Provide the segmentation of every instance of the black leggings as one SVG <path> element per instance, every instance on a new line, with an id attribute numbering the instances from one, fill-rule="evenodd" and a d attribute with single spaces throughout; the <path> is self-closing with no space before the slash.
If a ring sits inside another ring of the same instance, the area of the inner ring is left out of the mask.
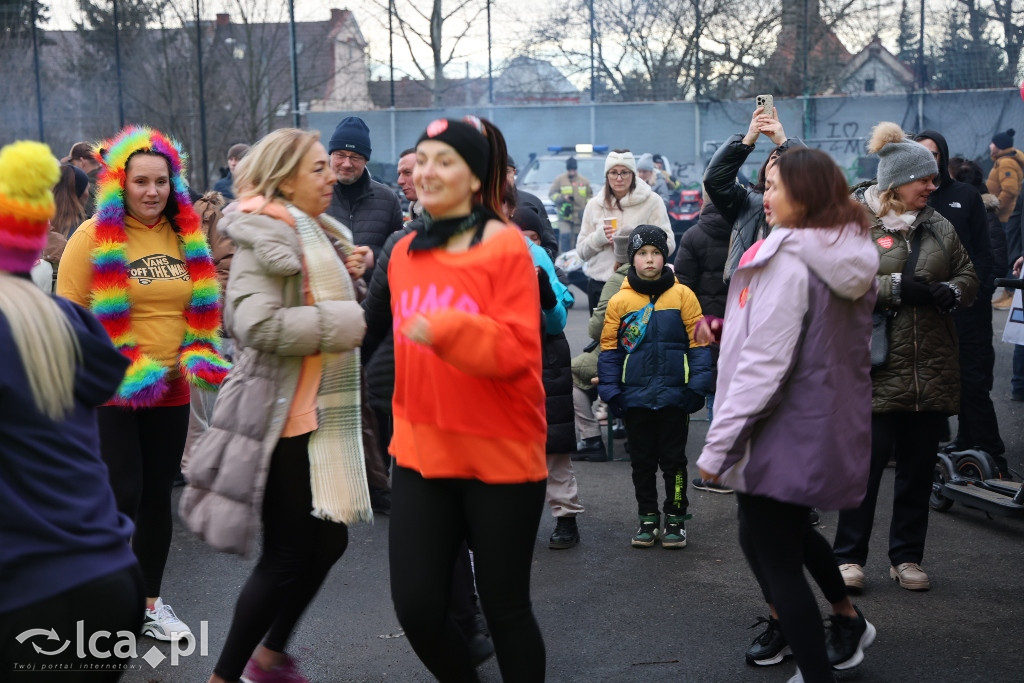
<path id="1" fill-rule="evenodd" d="M 145 595 L 152 598 L 161 596 L 161 585 L 172 536 L 172 513 L 171 494 L 174 480 L 179 470 L 187 435 L 190 412 L 190 405 L 130 410 L 113 406 L 105 406 L 97 409 L 101 454 L 109 470 L 109 477 L 119 511 L 133 520 L 135 525 L 131 542 L 142 572 Z"/>
<path id="2" fill-rule="evenodd" d="M 226 681 L 237 681 L 253 652 L 262 639 L 264 647 L 275 652 L 283 652 L 296 625 L 324 581 L 330 569 L 343 554 L 348 544 L 348 526 L 313 517 L 307 435 L 280 439 L 272 455 L 262 507 L 263 545 L 261 556 L 237 600 L 232 623 L 222 652 L 213 671 Z"/>
<path id="3" fill-rule="evenodd" d="M 0 680 L 33 683 L 112 683 L 119 680 L 123 672 L 119 667 L 131 665 L 131 660 L 119 658 L 114 647 L 124 639 L 117 635 L 120 630 L 138 634 L 141 629 L 145 604 L 141 578 L 138 568 L 133 565 L 19 609 L 0 615 Z M 40 628 L 55 630 L 61 642 L 36 635 L 19 644 L 16 637 L 27 630 Z M 84 650 L 88 656 L 83 658 L 77 657 L 76 632 L 78 620 L 83 620 Z M 106 630 L 111 636 L 96 638 L 96 653 L 108 657 L 95 657 L 87 644 L 91 635 Z M 37 653 L 33 646 L 39 646 L 45 651 L 54 651 L 67 641 L 73 641 L 61 653 L 50 655 Z M 71 667 L 63 670 L 47 671 L 40 669 L 47 666 Z M 35 669 L 14 668 L 15 666 L 33 665 Z"/>
<path id="4" fill-rule="evenodd" d="M 483 610 L 492 636 L 501 676 L 506 683 L 543 681 L 546 663 L 544 641 L 532 611 L 530 596 L 530 572 L 537 531 L 543 508 L 546 480 L 519 484 L 490 484 L 468 479 L 424 479 L 419 473 L 396 465 L 393 469 L 393 494 L 389 541 L 391 589 L 397 616 L 414 650 L 433 675 L 442 682 L 478 680 L 465 641 L 449 612 L 453 570 L 462 542 L 467 541 L 474 554 L 477 585 Z"/>
<path id="5" fill-rule="evenodd" d="M 810 683 L 834 680 L 825 645 L 825 635 L 817 602 L 803 571 L 805 564 L 818 583 L 829 603 L 835 603 L 845 599 L 847 592 L 828 541 L 811 526 L 808 507 L 780 502 L 769 498 L 737 493 L 740 545 L 765 596 L 776 608 L 781 626 L 804 680 Z"/>

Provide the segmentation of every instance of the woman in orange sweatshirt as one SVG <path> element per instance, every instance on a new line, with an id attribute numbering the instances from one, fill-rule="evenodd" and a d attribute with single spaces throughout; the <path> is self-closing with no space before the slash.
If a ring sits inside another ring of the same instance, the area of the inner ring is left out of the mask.
<path id="1" fill-rule="evenodd" d="M 395 335 L 394 435 L 390 448 L 395 460 L 390 538 L 391 585 L 397 615 L 413 648 L 432 674 L 444 682 L 477 680 L 466 644 L 447 612 L 453 564 L 463 540 L 473 549 L 478 589 L 504 681 L 538 681 L 544 678 L 545 659 L 543 639 L 532 612 L 529 588 L 532 554 L 546 489 L 545 420 L 538 276 L 522 238 L 501 213 L 507 154 L 501 132 L 490 123 L 471 117 L 461 120 L 438 119 L 429 125 L 419 141 L 413 179 L 424 210 L 424 227 L 397 242 L 388 265 Z"/>

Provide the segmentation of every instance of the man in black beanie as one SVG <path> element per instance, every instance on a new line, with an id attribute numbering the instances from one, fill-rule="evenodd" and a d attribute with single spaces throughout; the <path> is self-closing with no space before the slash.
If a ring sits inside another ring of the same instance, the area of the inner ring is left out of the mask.
<path id="1" fill-rule="evenodd" d="M 366 167 L 372 151 L 368 127 L 360 117 L 350 116 L 343 119 L 337 126 L 329 141 L 328 149 L 332 171 L 339 177 L 327 213 L 347 226 L 352 230 L 354 244 L 371 248 L 364 277 L 367 283 L 371 281 L 375 263 L 388 236 L 403 227 L 401 205 L 394 192 L 385 185 L 372 179 Z"/>

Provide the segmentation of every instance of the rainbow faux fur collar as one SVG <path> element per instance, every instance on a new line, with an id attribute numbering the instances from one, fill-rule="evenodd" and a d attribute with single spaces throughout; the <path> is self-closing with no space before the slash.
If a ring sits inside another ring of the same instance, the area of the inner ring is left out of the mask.
<path id="1" fill-rule="evenodd" d="M 91 309 L 103 325 L 118 350 L 131 361 L 125 377 L 112 400 L 114 404 L 132 408 L 143 408 L 155 405 L 167 391 L 167 368 L 141 351 L 131 323 L 132 302 L 130 298 L 124 199 L 125 170 L 129 158 L 134 152 L 147 151 L 163 155 L 170 163 L 173 194 L 168 200 L 176 202 L 177 213 L 174 218 L 192 289 L 190 301 L 185 311 L 186 330 L 180 346 L 178 364 L 183 376 L 194 386 L 206 389 L 217 388 L 231 367 L 221 355 L 219 287 L 211 254 L 198 217 L 189 201 L 188 190 L 183 178 L 187 158 L 178 143 L 153 128 L 131 126 L 100 145 L 94 156 L 103 166 L 98 182 L 96 246 L 91 253 L 93 272 L 91 291 Z"/>

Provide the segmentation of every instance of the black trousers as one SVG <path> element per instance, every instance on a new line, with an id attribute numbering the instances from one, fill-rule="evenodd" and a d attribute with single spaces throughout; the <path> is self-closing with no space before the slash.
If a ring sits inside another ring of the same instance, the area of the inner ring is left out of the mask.
<path id="1" fill-rule="evenodd" d="M 896 466 L 895 473 L 893 510 L 889 538 L 889 561 L 894 566 L 905 562 L 922 563 L 928 524 L 929 500 L 940 431 L 946 419 L 944 415 L 932 412 L 894 412 L 872 414 L 872 454 L 868 488 L 864 501 L 857 509 L 840 512 L 834 546 L 837 563 L 866 564 L 881 477 L 889 458 L 894 455 Z"/>
<path id="2" fill-rule="evenodd" d="M 846 588 L 827 540 L 810 525 L 809 507 L 780 502 L 766 497 L 737 493 L 740 545 L 756 578 L 767 598 L 769 594 L 779 616 L 779 621 L 804 680 L 810 683 L 834 681 L 826 650 L 824 631 L 817 601 L 804 575 L 804 565 L 808 567 L 831 604 L 846 598 Z"/>
<path id="3" fill-rule="evenodd" d="M 546 480 L 517 484 L 491 484 L 469 479 L 426 479 L 413 470 L 396 465 L 393 469 L 393 495 L 389 534 L 389 552 L 392 596 L 398 619 L 418 657 L 439 681 L 478 681 L 466 643 L 450 613 L 453 570 L 463 543 L 467 541 L 475 560 L 476 581 L 483 610 L 493 641 L 503 682 L 541 682 L 545 675 L 545 650 L 542 635 L 533 614 L 530 596 L 530 572 L 536 535 L 543 508 Z"/>
<path id="4" fill-rule="evenodd" d="M 592 279 L 587 279 L 587 289 L 589 314 L 593 313 L 594 308 L 596 308 L 600 301 L 601 293 L 606 282 Z"/>
<path id="5" fill-rule="evenodd" d="M 993 343 L 992 308 L 985 300 L 967 310 L 953 315 L 959 339 L 960 389 L 960 408 L 956 441 L 962 448 L 980 448 L 994 456 L 1001 469 L 1005 471 L 1005 446 L 999 435 L 998 422 L 990 395 L 993 384 L 993 373 L 995 358 Z"/>
<path id="6" fill-rule="evenodd" d="M 171 496 L 174 480 L 179 471 L 188 431 L 190 405 L 131 410 L 113 406 L 101 407 L 97 410 L 101 455 L 109 470 L 109 477 L 119 511 L 133 519 L 135 527 L 132 539 L 132 547 L 142 572 L 146 597 L 161 597 L 161 584 L 170 546 L 173 526 Z"/>
<path id="7" fill-rule="evenodd" d="M 639 514 L 648 514 L 658 511 L 657 473 L 660 466 L 665 488 L 665 498 L 662 509 L 666 514 L 685 515 L 688 509 L 687 484 L 687 460 L 685 449 L 688 433 L 689 415 L 680 408 L 670 408 L 659 410 L 650 410 L 642 408 L 629 408 L 626 413 L 624 420 L 629 439 L 632 476 Z"/>
<path id="8" fill-rule="evenodd" d="M 114 647 L 123 639 L 116 634 L 125 631 L 137 635 L 141 629 L 145 604 L 142 580 L 137 566 L 133 566 L 112 573 L 14 611 L 0 615 L 0 680 L 39 683 L 112 683 L 121 679 L 123 670 L 118 667 L 130 665 L 132 660 L 118 657 Z M 61 642 L 36 636 L 19 643 L 16 638 L 27 630 L 39 628 L 56 631 Z M 96 638 L 96 652 L 107 657 L 96 657 L 88 645 L 91 635 L 107 630 L 111 636 Z M 78 658 L 77 623 L 83 621 L 83 658 Z M 46 651 L 58 650 L 67 641 L 71 641 L 61 653 L 51 655 L 37 653 L 35 645 Z M 69 667 L 63 670 L 49 671 L 41 667 Z"/>
<path id="9" fill-rule="evenodd" d="M 300 618 L 320 588 L 330 569 L 343 554 L 348 544 L 348 526 L 313 517 L 307 435 L 280 439 L 272 456 L 262 507 L 263 545 L 261 557 L 239 596 L 227 639 L 214 671 L 227 681 L 238 681 L 246 663 L 261 640 L 267 649 L 284 653 L 288 641 Z"/>

